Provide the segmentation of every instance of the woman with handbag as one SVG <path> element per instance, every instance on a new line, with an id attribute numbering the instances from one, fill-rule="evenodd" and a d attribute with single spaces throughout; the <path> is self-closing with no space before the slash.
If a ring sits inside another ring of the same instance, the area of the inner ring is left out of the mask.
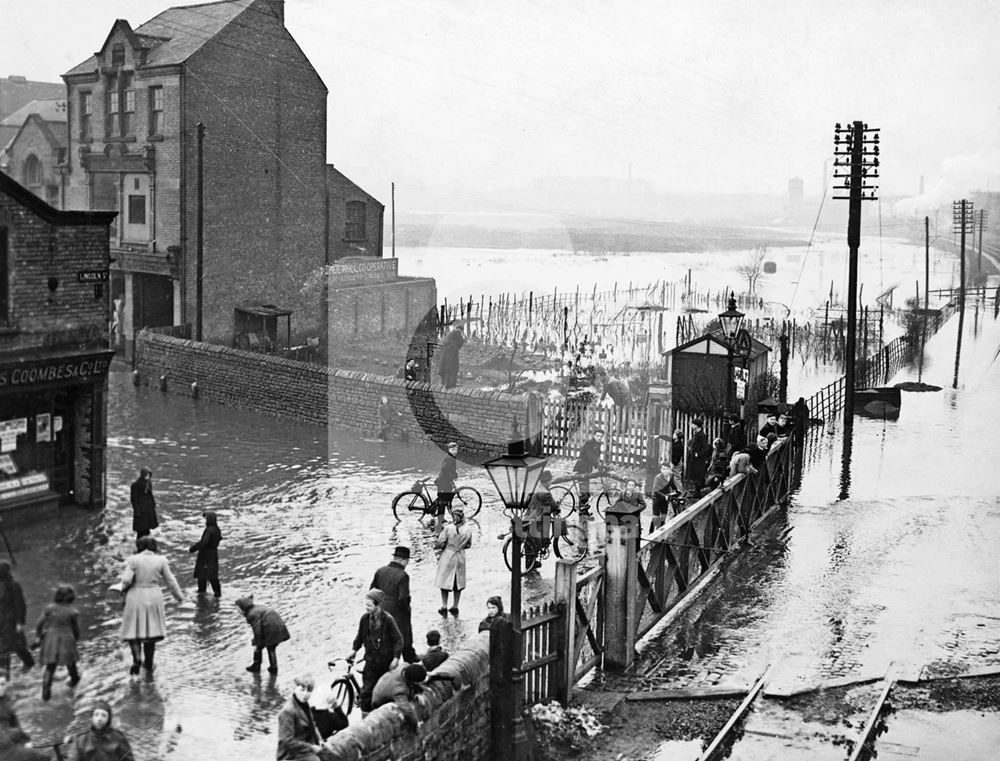
<path id="1" fill-rule="evenodd" d="M 170 569 L 166 558 L 157 554 L 157 543 L 151 536 L 144 536 L 136 540 L 137 553 L 126 559 L 121 579 L 125 589 L 125 600 L 120 633 L 121 639 L 128 642 L 132 657 L 131 675 L 138 675 L 141 666 L 150 674 L 154 669 L 155 644 L 165 638 L 166 631 L 165 610 L 163 597 L 160 587 L 164 582 L 179 603 L 183 598 L 182 592 Z"/>

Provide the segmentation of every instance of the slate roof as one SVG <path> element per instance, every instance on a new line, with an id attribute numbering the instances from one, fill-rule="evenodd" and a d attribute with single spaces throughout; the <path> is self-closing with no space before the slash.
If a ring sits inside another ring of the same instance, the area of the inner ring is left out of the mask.
<path id="1" fill-rule="evenodd" d="M 59 122 L 63 123 L 67 122 L 66 100 L 63 98 L 54 100 L 33 100 L 18 109 L 0 121 L 0 126 L 19 128 L 26 120 L 29 115 L 36 114 L 43 120 L 47 122 Z"/>
<path id="2" fill-rule="evenodd" d="M 183 63 L 252 4 L 254 0 L 224 0 L 217 2 L 170 8 L 135 29 L 134 34 L 142 43 L 150 48 L 144 67 L 160 66 Z M 97 56 L 93 56 L 68 71 L 64 76 L 91 73 L 98 69 Z"/>

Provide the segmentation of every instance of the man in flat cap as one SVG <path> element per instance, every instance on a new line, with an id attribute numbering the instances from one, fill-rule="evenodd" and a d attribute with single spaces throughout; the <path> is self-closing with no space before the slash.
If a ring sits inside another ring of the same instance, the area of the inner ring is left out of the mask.
<path id="1" fill-rule="evenodd" d="M 410 557 L 410 548 L 403 546 L 397 546 L 390 562 L 375 572 L 370 588 L 382 591 L 385 596 L 381 604 L 382 609 L 394 618 L 403 638 L 402 658 L 408 663 L 420 662 L 413 648 L 413 640 L 411 620 L 409 577 L 405 570 Z"/>
<path id="2" fill-rule="evenodd" d="M 359 696 L 359 703 L 363 716 L 372 710 L 372 692 L 380 677 L 397 666 L 402 650 L 402 637 L 394 619 L 391 615 L 382 610 L 381 604 L 385 596 L 381 590 L 369 589 L 362 599 L 365 611 L 359 622 L 358 632 L 354 640 L 348 660 L 352 664 L 359 649 L 364 648 L 365 654 L 365 663 L 362 674 L 362 684 Z"/>

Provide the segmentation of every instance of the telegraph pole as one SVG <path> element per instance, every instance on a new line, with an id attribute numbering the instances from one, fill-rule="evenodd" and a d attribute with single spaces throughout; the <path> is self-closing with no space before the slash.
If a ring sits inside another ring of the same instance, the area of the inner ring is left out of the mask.
<path id="1" fill-rule="evenodd" d="M 983 235 L 984 225 L 988 216 L 986 210 L 980 208 L 979 213 L 979 241 L 977 259 L 977 283 L 981 284 L 985 287 L 985 281 L 983 277 L 982 262 L 982 257 Z"/>
<path id="2" fill-rule="evenodd" d="M 922 382 L 922 372 L 924 361 L 927 323 L 929 306 L 929 273 L 930 269 L 929 262 L 929 216 L 925 216 L 925 278 L 923 318 L 922 323 L 920 356 L 919 361 L 918 382 Z"/>
<path id="3" fill-rule="evenodd" d="M 835 125 L 834 176 L 835 180 L 834 191 L 849 191 L 847 196 L 833 196 L 834 199 L 849 200 L 848 240 L 849 252 L 849 264 L 846 325 L 847 331 L 845 352 L 846 362 L 844 421 L 844 439 L 851 439 L 853 432 L 856 351 L 857 305 L 857 283 L 858 251 L 860 244 L 861 210 L 862 201 L 875 201 L 878 186 L 869 183 L 879 177 L 879 131 L 858 120 L 848 127 L 841 127 L 840 122 Z"/>
<path id="4" fill-rule="evenodd" d="M 966 270 L 965 258 L 966 236 L 967 231 L 974 231 L 974 217 L 973 204 L 965 199 L 953 203 L 953 232 L 960 232 L 960 260 L 959 303 L 958 307 L 959 317 L 955 365 L 953 383 L 953 389 L 957 389 L 958 384 L 961 349 L 964 325 Z"/>
<path id="5" fill-rule="evenodd" d="M 391 226 L 392 240 L 391 244 L 392 252 L 392 258 L 396 258 L 395 233 L 395 183 L 391 182 Z"/>

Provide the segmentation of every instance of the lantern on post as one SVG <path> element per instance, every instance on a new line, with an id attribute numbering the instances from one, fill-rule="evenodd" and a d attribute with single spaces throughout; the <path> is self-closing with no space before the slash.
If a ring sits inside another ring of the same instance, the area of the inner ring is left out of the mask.
<path id="1" fill-rule="evenodd" d="M 727 413 L 733 412 L 734 403 L 734 357 L 735 345 L 741 331 L 745 315 L 737 309 L 735 295 L 731 292 L 726 311 L 718 315 L 722 331 L 727 341 L 728 349 L 727 367 L 726 408 Z"/>

